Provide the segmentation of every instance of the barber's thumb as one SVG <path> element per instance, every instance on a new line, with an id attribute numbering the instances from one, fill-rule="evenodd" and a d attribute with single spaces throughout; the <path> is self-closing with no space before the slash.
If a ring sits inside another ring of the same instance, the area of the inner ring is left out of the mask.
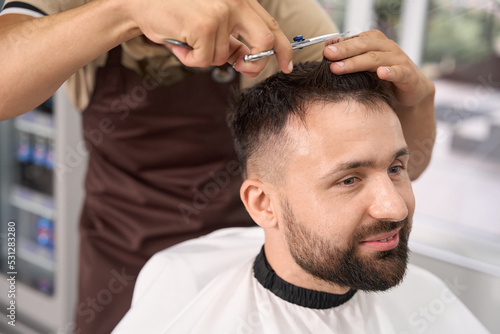
<path id="1" fill-rule="evenodd" d="M 394 74 L 395 69 L 393 67 L 389 66 L 382 66 L 377 68 L 377 75 L 380 79 L 393 82 L 395 78 L 395 72 Z"/>

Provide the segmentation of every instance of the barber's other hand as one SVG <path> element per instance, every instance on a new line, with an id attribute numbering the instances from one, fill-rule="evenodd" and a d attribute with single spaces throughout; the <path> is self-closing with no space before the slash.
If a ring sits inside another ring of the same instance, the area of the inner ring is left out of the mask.
<path id="1" fill-rule="evenodd" d="M 128 0 L 129 12 L 134 22 L 149 39 L 159 44 L 165 44 L 164 38 L 176 39 L 191 46 L 192 50 L 178 46 L 169 46 L 182 63 L 191 67 L 206 67 L 212 65 L 221 65 L 227 62 L 235 65 L 235 69 L 248 76 L 256 76 L 262 71 L 267 63 L 268 58 L 254 62 L 244 63 L 242 58 L 245 54 L 262 52 L 271 49 L 275 50 L 280 69 L 286 73 L 291 72 L 292 50 L 290 44 L 277 23 L 256 0 L 152 0 L 148 1 L 136 0 Z M 238 40 L 238 35 L 243 38 L 250 48 Z"/>
<path id="2" fill-rule="evenodd" d="M 365 71 L 376 72 L 379 78 L 393 83 L 395 88 L 395 93 L 399 103 L 401 106 L 410 107 L 418 105 L 426 98 L 434 95 L 434 86 L 431 80 L 424 75 L 416 65 L 396 43 L 388 38 L 381 32 L 377 30 L 371 30 L 355 36 L 346 38 L 338 43 L 326 46 L 324 50 L 324 56 L 333 62 L 330 67 L 331 71 L 336 74 L 341 74 Z"/>

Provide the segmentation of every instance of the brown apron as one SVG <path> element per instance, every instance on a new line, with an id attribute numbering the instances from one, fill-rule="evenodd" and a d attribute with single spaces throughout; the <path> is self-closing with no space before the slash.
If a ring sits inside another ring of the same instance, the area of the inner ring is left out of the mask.
<path id="1" fill-rule="evenodd" d="M 230 132 L 226 124 L 227 101 L 230 91 L 238 86 L 238 74 L 233 78 L 224 70 L 192 72 L 177 67 L 184 79 L 172 85 L 158 85 L 163 78 L 148 75 L 144 78 L 121 65 L 121 46 L 110 51 L 106 67 L 98 69 L 95 91 L 90 104 L 83 114 L 83 131 L 89 153 L 89 163 L 85 182 L 86 194 L 80 225 L 79 297 L 76 312 L 76 333 L 109 333 L 129 309 L 135 278 L 144 264 L 155 252 L 185 240 L 203 235 L 224 227 L 254 225 L 238 198 L 241 181 Z M 180 73 L 169 73 L 174 77 Z"/>

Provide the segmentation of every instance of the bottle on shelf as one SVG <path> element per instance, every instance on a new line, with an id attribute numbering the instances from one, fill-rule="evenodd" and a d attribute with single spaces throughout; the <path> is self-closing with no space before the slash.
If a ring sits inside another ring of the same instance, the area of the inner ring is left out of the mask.
<path id="1" fill-rule="evenodd" d="M 33 152 L 34 146 L 32 143 L 30 134 L 26 132 L 19 131 L 16 151 L 16 155 L 18 168 L 18 183 L 23 186 L 28 187 L 32 186 L 32 179 L 30 176 L 30 168 L 32 164 L 33 160 Z"/>

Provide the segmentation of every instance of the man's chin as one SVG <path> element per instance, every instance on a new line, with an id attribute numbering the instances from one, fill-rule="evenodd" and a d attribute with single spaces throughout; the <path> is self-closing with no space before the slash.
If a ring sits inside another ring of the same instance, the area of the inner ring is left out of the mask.
<path id="1" fill-rule="evenodd" d="M 393 250 L 389 251 L 380 252 L 373 258 L 364 263 L 366 263 L 365 278 L 360 282 L 356 282 L 355 286 L 350 287 L 365 291 L 384 291 L 396 286 L 402 282 L 406 273 L 408 259 L 406 251 L 402 250 L 398 251 Z"/>

